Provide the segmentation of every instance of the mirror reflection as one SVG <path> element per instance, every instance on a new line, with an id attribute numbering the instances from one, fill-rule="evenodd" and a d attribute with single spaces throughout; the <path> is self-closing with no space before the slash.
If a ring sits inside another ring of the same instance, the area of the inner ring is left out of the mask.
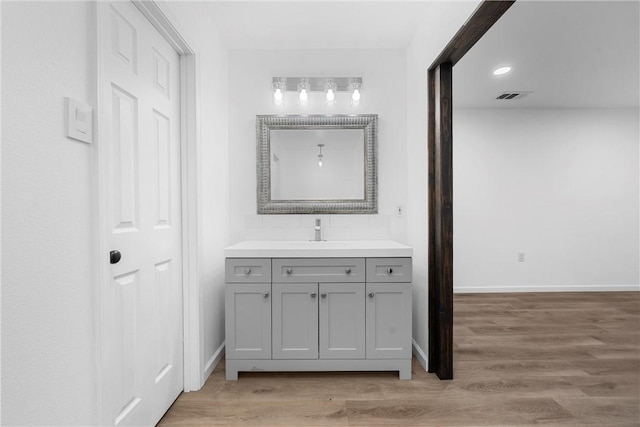
<path id="1" fill-rule="evenodd" d="M 291 129 L 275 129 L 270 132 L 271 171 L 271 200 L 364 200 L 364 182 L 365 162 L 364 129 L 311 129 L 307 130 Z"/>

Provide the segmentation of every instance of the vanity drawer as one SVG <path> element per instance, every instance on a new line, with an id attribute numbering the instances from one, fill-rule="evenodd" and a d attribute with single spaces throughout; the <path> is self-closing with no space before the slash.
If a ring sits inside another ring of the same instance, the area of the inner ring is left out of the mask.
<path id="1" fill-rule="evenodd" d="M 366 263 L 366 272 L 367 282 L 373 282 L 377 283 L 388 282 L 403 282 L 407 283 L 412 281 L 412 259 L 407 257 L 408 258 L 367 258 Z"/>
<path id="2" fill-rule="evenodd" d="M 257 258 L 225 258 L 225 279 L 227 283 L 271 283 L 271 259 Z"/>
<path id="3" fill-rule="evenodd" d="M 311 283 L 330 282 L 365 282 L 365 262 L 364 258 L 301 258 L 297 259 L 273 259 L 273 283 L 280 283 L 309 282 Z"/>

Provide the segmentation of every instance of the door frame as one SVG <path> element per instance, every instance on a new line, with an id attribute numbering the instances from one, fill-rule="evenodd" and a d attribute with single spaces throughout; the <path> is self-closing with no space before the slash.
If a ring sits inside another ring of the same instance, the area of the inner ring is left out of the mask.
<path id="1" fill-rule="evenodd" d="M 453 135 L 453 67 L 502 16 L 513 4 L 516 0 L 483 0 L 475 10 L 471 16 L 452 38 L 428 70 L 428 253 L 428 372 L 434 372 L 441 379 L 453 379 Z"/>
<path id="2" fill-rule="evenodd" d="M 201 220 L 198 214 L 198 153 L 200 149 L 199 124 L 199 91 L 200 83 L 198 54 L 175 20 L 166 10 L 166 6 L 147 0 L 131 0 L 132 4 L 142 13 L 179 55 L 180 79 L 180 125 L 181 180 L 182 246 L 183 330 L 184 375 L 183 382 L 184 391 L 199 390 L 204 382 L 203 360 L 204 356 L 202 345 L 204 332 L 201 327 L 200 286 L 198 271 L 198 263 L 201 245 L 199 239 Z M 98 420 L 100 424 L 108 424 L 103 408 L 103 395 L 104 376 L 102 360 L 102 320 L 105 316 L 104 296 L 109 280 L 109 265 L 106 261 L 110 248 L 106 234 L 107 180 L 106 148 L 103 143 L 108 135 L 107 123 L 109 113 L 103 107 L 108 94 L 104 90 L 109 49 L 106 26 L 110 25 L 110 2 L 99 1 L 95 3 L 96 41 L 96 107 L 94 132 L 95 140 L 92 152 L 92 200 L 95 247 L 94 252 L 94 323 L 97 383 L 96 388 Z"/>

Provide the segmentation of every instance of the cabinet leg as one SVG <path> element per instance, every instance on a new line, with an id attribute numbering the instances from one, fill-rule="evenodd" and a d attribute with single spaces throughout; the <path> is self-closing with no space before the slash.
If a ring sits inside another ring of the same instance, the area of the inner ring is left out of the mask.
<path id="1" fill-rule="evenodd" d="M 236 381 L 238 378 L 238 371 L 227 366 L 226 369 L 226 380 L 229 381 Z"/>
<path id="2" fill-rule="evenodd" d="M 411 362 L 410 359 L 407 363 L 403 363 L 402 367 L 399 370 L 399 379 L 402 380 L 411 380 L 412 375 L 411 366 Z"/>

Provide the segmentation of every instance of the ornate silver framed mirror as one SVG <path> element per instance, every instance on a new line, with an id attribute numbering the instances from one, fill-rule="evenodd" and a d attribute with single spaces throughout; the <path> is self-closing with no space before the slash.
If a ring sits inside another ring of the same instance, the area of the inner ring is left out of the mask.
<path id="1" fill-rule="evenodd" d="M 258 115 L 256 119 L 257 147 L 257 214 L 377 214 L 377 115 Z"/>

